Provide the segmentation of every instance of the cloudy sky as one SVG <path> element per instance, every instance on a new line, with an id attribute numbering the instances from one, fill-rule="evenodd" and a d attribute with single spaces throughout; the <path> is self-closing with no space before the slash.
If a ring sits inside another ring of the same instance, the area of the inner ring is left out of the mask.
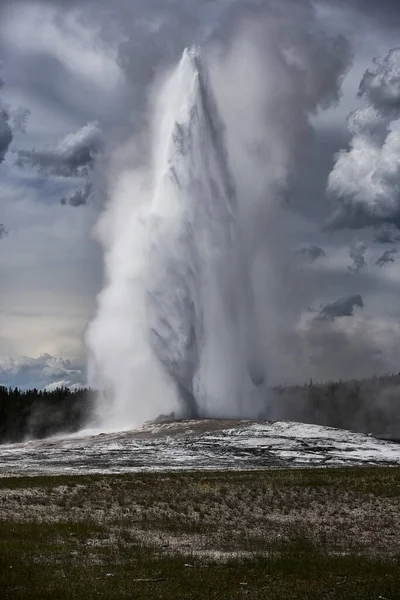
<path id="1" fill-rule="evenodd" d="M 400 58 L 399 42 L 400 10 L 397 0 L 322 1 L 266 0 L 150 0 L 9 2 L 2 0 L 0 10 L 0 384 L 43 387 L 57 383 L 72 385 L 86 382 L 85 330 L 96 309 L 96 298 L 103 286 L 103 252 L 91 232 L 107 199 L 106 186 L 101 185 L 109 156 L 128 135 L 143 131 L 151 86 L 176 62 L 186 45 L 223 45 L 233 24 L 261 11 L 267 23 L 277 19 L 300 36 L 312 10 L 314 29 L 330 37 L 321 45 L 336 43 L 326 63 L 317 64 L 322 55 L 315 55 L 315 69 L 326 74 L 330 97 L 323 111 L 323 92 L 319 111 L 310 106 L 308 120 L 311 127 L 290 175 L 290 189 L 283 200 L 288 222 L 276 253 L 284 251 L 301 277 L 295 277 L 292 293 L 296 298 L 292 330 L 282 332 L 303 359 L 294 379 L 364 376 L 377 372 L 400 371 L 400 257 L 396 254 L 400 240 Z M 279 381 L 291 381 L 290 365 L 282 355 L 279 361 Z M 240 75 L 232 76 L 232 90 L 240 88 Z M 301 293 L 301 282 L 310 284 L 310 293 Z M 265 71 L 271 63 L 265 55 Z"/>

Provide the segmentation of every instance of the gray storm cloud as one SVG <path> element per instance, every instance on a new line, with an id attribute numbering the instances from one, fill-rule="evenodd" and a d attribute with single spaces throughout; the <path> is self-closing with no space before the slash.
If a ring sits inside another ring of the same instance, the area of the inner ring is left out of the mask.
<path id="1" fill-rule="evenodd" d="M 93 166 L 94 160 L 101 147 L 102 132 L 98 123 L 94 122 L 86 125 L 76 132 L 65 137 L 60 143 L 53 147 L 42 150 L 37 149 L 18 151 L 17 156 L 17 166 L 23 168 L 28 166 L 36 168 L 47 175 L 53 176 L 72 177 L 82 177 L 87 176 Z"/>
<path id="2" fill-rule="evenodd" d="M 382 0 L 378 3 L 374 0 L 321 0 L 321 4 L 332 5 L 339 8 L 344 11 L 350 11 L 354 14 L 346 15 L 345 18 L 354 19 L 356 16 L 355 26 L 360 29 L 362 22 L 363 17 L 368 21 L 373 22 L 375 27 L 382 26 L 386 30 L 394 29 L 396 32 L 400 24 L 400 17 L 398 0 Z"/>
<path id="3" fill-rule="evenodd" d="M 11 144 L 13 139 L 13 135 L 12 130 L 10 124 L 10 116 L 6 108 L 2 104 L 0 97 L 0 164 L 3 162 Z M 8 235 L 8 230 L 4 224 L 0 224 L 0 240 L 4 238 Z M 0 77 L 0 92 L 4 84 L 3 80 Z"/>
<path id="4" fill-rule="evenodd" d="M 0 223 L 0 240 L 8 236 L 8 231 L 7 227 L 3 224 Z"/>
<path id="5" fill-rule="evenodd" d="M 5 110 L 0 108 L 0 164 L 3 162 L 6 154 L 12 141 L 13 137 L 12 131 L 9 122 L 9 115 Z"/>
<path id="6" fill-rule="evenodd" d="M 313 245 L 305 247 L 298 250 L 296 253 L 296 258 L 302 262 L 313 263 L 320 259 L 325 257 L 326 255 L 325 251 L 320 247 Z"/>
<path id="7" fill-rule="evenodd" d="M 381 63 L 377 60 L 375 62 L 375 68 L 366 71 L 361 81 L 358 96 L 364 99 L 368 102 L 379 112 L 390 117 L 396 117 L 400 109 L 400 48 L 396 48 L 391 50 Z"/>
<path id="8" fill-rule="evenodd" d="M 62 205 L 69 205 L 73 207 L 77 207 L 85 205 L 89 202 L 92 196 L 93 192 L 93 185 L 91 181 L 88 181 L 83 188 L 77 189 L 74 193 L 69 196 L 64 197 L 60 200 Z"/>
<path id="9" fill-rule="evenodd" d="M 394 249 L 396 248 L 386 251 L 377 259 L 376 264 L 378 267 L 382 267 L 388 264 L 396 262 L 395 261 L 395 257 L 397 253 L 397 249 Z"/>
<path id="10" fill-rule="evenodd" d="M 334 213 L 327 227 L 331 229 L 349 228 L 358 229 L 387 223 L 399 228 L 400 222 L 400 48 L 395 48 L 390 51 L 382 61 L 376 60 L 373 68 L 366 71 L 361 81 L 358 96 L 365 101 L 366 106 L 350 114 L 347 127 L 352 135 L 349 151 L 342 150 L 337 156 L 334 167 L 328 178 L 327 192 L 334 202 Z"/>
<path id="11" fill-rule="evenodd" d="M 343 317 L 348 317 L 353 316 L 356 308 L 363 308 L 364 304 L 361 295 L 357 294 L 338 299 L 336 302 L 329 303 L 322 307 L 319 313 L 319 317 L 333 319 Z"/>
<path id="12" fill-rule="evenodd" d="M 30 113 L 28 109 L 21 107 L 11 107 L 7 104 L 4 103 L 0 96 L 0 165 L 4 160 L 6 155 L 10 148 L 14 138 L 14 133 L 18 132 L 25 133 L 26 126 Z M 5 84 L 2 78 L 0 78 L 0 93 Z"/>
<path id="13" fill-rule="evenodd" d="M 71 196 L 62 198 L 61 203 L 70 205 L 75 207 L 87 204 L 91 196 L 93 187 L 91 179 L 94 163 L 103 146 L 103 133 L 98 122 L 90 122 L 76 132 L 67 136 L 55 146 L 41 150 L 34 149 L 30 150 L 21 150 L 17 152 L 17 166 L 21 168 L 29 167 L 37 169 L 40 173 L 49 177 L 79 178 L 87 180 L 85 185 L 74 192 Z"/>
<path id="14" fill-rule="evenodd" d="M 363 241 L 359 240 L 354 240 L 349 250 L 349 255 L 352 260 L 352 264 L 348 268 L 349 271 L 358 274 L 360 270 L 367 266 L 365 258 L 365 254 L 367 250 L 367 247 Z"/>
<path id="15" fill-rule="evenodd" d="M 13 135 L 10 123 L 10 116 L 8 111 L 2 103 L 0 97 L 0 164 L 3 162 L 9 148 L 13 139 Z M 0 92 L 4 85 L 4 81 L 0 78 Z"/>
<path id="16" fill-rule="evenodd" d="M 400 231 L 393 225 L 386 224 L 376 228 L 374 236 L 374 242 L 380 244 L 394 244 L 400 241 Z"/>

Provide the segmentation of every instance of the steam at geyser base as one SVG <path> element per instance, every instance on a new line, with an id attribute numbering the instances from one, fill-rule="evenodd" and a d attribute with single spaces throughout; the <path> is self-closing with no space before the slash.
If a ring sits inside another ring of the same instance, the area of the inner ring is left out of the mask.
<path id="1" fill-rule="evenodd" d="M 234 182 L 229 169 L 223 127 L 199 49 L 185 50 L 179 65 L 163 89 L 155 125 L 152 184 L 147 188 L 139 173 L 127 173 L 114 192 L 119 198 L 115 237 L 107 255 L 108 285 L 99 298 L 99 312 L 88 332 L 89 345 L 93 352 L 93 376 L 98 384 L 99 374 L 104 392 L 99 412 L 107 426 L 122 427 L 131 419 L 140 420 L 161 409 L 177 407 L 179 416 L 190 418 L 222 415 L 241 416 L 250 392 L 265 383 L 261 357 L 257 353 L 255 311 L 249 274 L 251 270 L 241 236 L 241 224 Z"/>

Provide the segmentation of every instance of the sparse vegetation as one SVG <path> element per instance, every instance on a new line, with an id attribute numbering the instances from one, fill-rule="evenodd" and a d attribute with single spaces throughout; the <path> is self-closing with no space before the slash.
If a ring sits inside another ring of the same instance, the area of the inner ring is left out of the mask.
<path id="1" fill-rule="evenodd" d="M 318 598 L 335 599 L 395 599 L 400 597 L 400 468 L 345 468 L 341 469 L 206 473 L 146 474 L 112 476 L 76 476 L 0 478 L 0 586 L 5 598 L 102 598 L 223 599 L 240 598 L 302 600 Z"/>

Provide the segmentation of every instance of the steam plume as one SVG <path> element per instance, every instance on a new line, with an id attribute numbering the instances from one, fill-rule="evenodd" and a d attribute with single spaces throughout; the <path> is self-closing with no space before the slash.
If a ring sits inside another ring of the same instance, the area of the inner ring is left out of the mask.
<path id="1" fill-rule="evenodd" d="M 148 238 L 147 261 L 141 274 L 144 284 L 142 303 L 149 333 L 144 332 L 155 360 L 159 362 L 177 393 L 184 416 L 196 417 L 204 413 L 207 400 L 212 399 L 212 408 L 221 405 L 225 393 L 230 395 L 232 412 L 239 406 L 244 394 L 244 386 L 251 385 L 251 379 L 264 380 L 247 343 L 247 332 L 253 329 L 251 321 L 254 308 L 251 303 L 250 285 L 242 256 L 240 235 L 238 229 L 236 193 L 227 160 L 224 131 L 199 52 L 191 49 L 185 52 L 179 66 L 163 92 L 168 101 L 163 109 L 155 162 L 155 178 L 147 224 Z M 237 287 L 237 281 L 241 281 L 244 286 Z M 96 335 L 96 327 L 90 335 Z"/>
<path id="2" fill-rule="evenodd" d="M 225 37 L 208 42 L 201 50 L 186 50 L 178 66 L 158 88 L 157 100 L 151 97 L 153 113 L 151 136 L 144 130 L 143 139 L 136 131 L 132 140 L 118 148 L 112 157 L 108 174 L 109 201 L 95 231 L 105 250 L 106 283 L 98 302 L 98 311 L 86 334 L 90 353 L 90 383 L 106 390 L 99 410 L 109 426 L 130 425 L 180 403 L 182 415 L 235 416 L 257 414 L 255 401 L 263 388 L 279 322 L 272 305 L 283 300 L 276 292 L 280 270 L 270 256 L 285 228 L 281 206 L 290 188 L 291 176 L 311 129 L 309 115 L 338 100 L 341 79 L 349 61 L 349 49 L 345 40 L 325 38 L 321 33 L 310 34 L 309 25 L 312 12 L 309 4 L 295 5 L 293 16 L 269 3 L 260 3 L 255 11 L 259 19 L 252 19 L 253 10 L 237 12 L 243 19 L 231 21 Z"/>

